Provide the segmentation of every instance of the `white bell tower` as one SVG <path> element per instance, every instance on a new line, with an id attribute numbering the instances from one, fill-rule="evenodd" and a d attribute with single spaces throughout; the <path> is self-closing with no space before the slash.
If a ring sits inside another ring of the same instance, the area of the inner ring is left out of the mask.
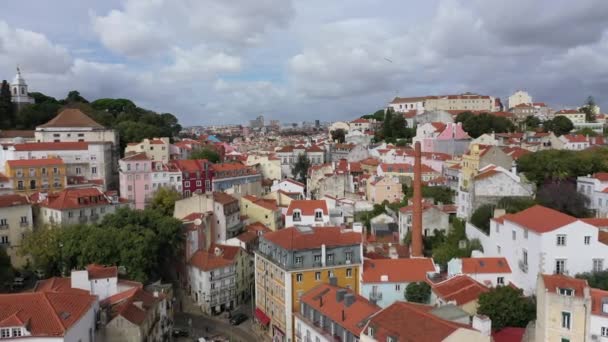
<path id="1" fill-rule="evenodd" d="M 21 74 L 19 67 L 17 67 L 17 73 L 13 81 L 10 86 L 12 98 L 12 102 L 17 105 L 18 108 L 20 108 L 25 104 L 35 103 L 34 99 L 28 96 L 28 87 L 26 83 Z"/>

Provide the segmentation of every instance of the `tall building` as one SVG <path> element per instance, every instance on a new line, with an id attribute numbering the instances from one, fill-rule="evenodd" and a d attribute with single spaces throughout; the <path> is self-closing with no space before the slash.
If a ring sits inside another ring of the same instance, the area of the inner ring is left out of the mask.
<path id="1" fill-rule="evenodd" d="M 263 115 L 259 115 L 256 119 L 252 120 L 250 120 L 250 127 L 252 128 L 256 128 L 260 129 L 264 127 L 265 125 L 264 117 Z"/>
<path id="2" fill-rule="evenodd" d="M 10 85 L 11 93 L 11 99 L 12 103 L 16 105 L 18 111 L 25 105 L 36 103 L 34 99 L 28 95 L 28 88 L 27 84 L 25 80 L 22 76 L 19 68 L 17 68 L 17 73 L 13 81 Z"/>
<path id="3" fill-rule="evenodd" d="M 327 283 L 350 289 L 355 293 L 359 293 L 359 280 L 362 263 L 362 236 L 361 232 L 335 227 L 314 227 L 298 226 L 267 233 L 260 237 L 259 248 L 255 255 L 255 273 L 256 309 L 255 314 L 257 321 L 265 327 L 268 335 L 272 336 L 273 341 L 295 341 L 294 312 L 300 312 L 300 299 L 304 293 L 320 284 Z"/>
<path id="4" fill-rule="evenodd" d="M 527 92 L 520 90 L 518 90 L 508 98 L 508 108 L 511 109 L 521 104 L 532 104 L 532 98 Z"/>

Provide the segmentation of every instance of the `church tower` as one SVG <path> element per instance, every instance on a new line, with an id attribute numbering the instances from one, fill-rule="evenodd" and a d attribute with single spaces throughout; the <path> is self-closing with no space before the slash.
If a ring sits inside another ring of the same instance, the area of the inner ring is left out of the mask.
<path id="1" fill-rule="evenodd" d="M 18 111 L 25 105 L 32 104 L 36 101 L 28 95 L 28 87 L 26 83 L 21 74 L 19 67 L 17 67 L 17 73 L 13 81 L 10 85 L 12 98 L 12 102 L 16 105 Z"/>

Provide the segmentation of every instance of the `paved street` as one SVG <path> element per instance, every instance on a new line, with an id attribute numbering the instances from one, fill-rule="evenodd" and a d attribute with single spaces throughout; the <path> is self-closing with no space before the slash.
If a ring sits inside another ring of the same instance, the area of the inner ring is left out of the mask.
<path id="1" fill-rule="evenodd" d="M 200 337 L 208 337 L 220 334 L 235 342 L 241 342 L 262 341 L 264 340 L 255 333 L 254 322 L 251 316 L 251 307 L 249 303 L 245 303 L 235 310 L 233 313 L 241 312 L 247 315 L 249 318 L 238 326 L 232 326 L 229 322 L 229 320 L 225 314 L 214 316 L 209 316 L 202 313 L 189 297 L 183 295 L 182 299 L 183 306 L 180 311 L 175 314 L 174 327 L 190 329 L 190 338 L 185 338 L 177 339 L 177 341 L 195 341 Z M 191 321 L 191 328 L 189 323 Z"/>

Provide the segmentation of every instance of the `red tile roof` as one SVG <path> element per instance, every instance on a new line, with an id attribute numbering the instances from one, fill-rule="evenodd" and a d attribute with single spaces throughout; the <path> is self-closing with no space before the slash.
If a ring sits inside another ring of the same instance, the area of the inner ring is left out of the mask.
<path id="1" fill-rule="evenodd" d="M 268 210 L 275 211 L 279 210 L 279 208 L 275 199 L 269 199 L 261 198 L 251 195 L 247 195 L 242 197 L 243 198 L 259 206 Z"/>
<path id="2" fill-rule="evenodd" d="M 96 264 L 91 264 L 86 267 L 86 269 L 88 272 L 89 279 L 100 279 L 118 277 L 118 268 L 115 266 L 104 266 Z"/>
<path id="3" fill-rule="evenodd" d="M 489 291 L 489 289 L 485 286 L 466 275 L 457 275 L 439 283 L 430 284 L 434 293 L 446 302 L 454 302 L 459 306 L 477 300 L 481 294 Z"/>
<path id="4" fill-rule="evenodd" d="M 35 143 L 26 143 L 12 145 L 16 151 L 42 151 L 65 150 L 88 150 L 88 142 L 37 142 Z"/>
<path id="5" fill-rule="evenodd" d="M 594 288 L 590 288 L 590 292 L 592 300 L 592 305 L 591 314 L 593 315 L 608 316 L 608 313 L 603 311 L 603 303 L 604 299 L 608 298 L 608 291 Z"/>
<path id="6" fill-rule="evenodd" d="M 122 316 L 133 324 L 140 325 L 145 322 L 148 310 L 155 310 L 157 304 L 160 300 L 159 298 L 139 287 L 135 287 L 107 298 L 103 301 L 103 305 L 111 305 L 112 308 L 111 313 L 112 318 L 118 316 Z"/>
<path id="7" fill-rule="evenodd" d="M 33 159 L 15 160 L 11 160 L 5 161 L 11 168 L 20 167 L 36 167 L 47 166 L 64 165 L 63 159 L 59 158 L 48 158 L 44 159 Z"/>
<path id="8" fill-rule="evenodd" d="M 602 182 L 608 182 L 608 172 L 597 172 L 599 173 L 594 173 L 592 177 L 593 178 L 597 179 Z"/>
<path id="9" fill-rule="evenodd" d="M 546 290 L 551 293 L 557 293 L 559 288 L 570 289 L 574 290 L 574 296 L 583 297 L 585 288 L 588 287 L 587 281 L 583 279 L 579 279 L 558 274 L 541 274 L 543 281 Z"/>
<path id="10" fill-rule="evenodd" d="M 263 238 L 288 250 L 298 250 L 320 248 L 323 243 L 327 247 L 346 246 L 360 244 L 362 239 L 361 233 L 350 231 L 346 231 L 339 227 L 311 227 L 309 232 L 304 232 L 295 227 L 291 227 L 268 233 L 263 235 Z"/>
<path id="11" fill-rule="evenodd" d="M 90 127 L 99 129 L 104 127 L 95 121 L 78 109 L 73 109 L 71 108 L 62 110 L 59 114 L 49 121 L 47 123 L 37 126 L 37 128 L 67 127 L 84 127 L 88 128 Z"/>
<path id="12" fill-rule="evenodd" d="M 201 159 L 199 160 L 175 160 L 168 162 L 171 164 L 175 165 L 180 171 L 185 172 L 189 172 L 204 171 L 205 169 L 205 164 L 211 164 L 205 159 Z"/>
<path id="13" fill-rule="evenodd" d="M 441 132 L 446 128 L 446 124 L 442 122 L 431 122 L 431 124 L 435 129 L 437 132 Z"/>
<path id="14" fill-rule="evenodd" d="M 1 130 L 0 133 L 0 138 L 14 138 L 18 137 L 29 138 L 34 138 L 35 136 L 35 130 Z"/>
<path id="15" fill-rule="evenodd" d="M 124 158 L 121 159 L 124 161 L 151 161 L 151 158 L 148 157 L 145 152 L 139 152 L 137 153 L 127 153 Z"/>
<path id="16" fill-rule="evenodd" d="M 566 134 L 562 136 L 571 143 L 583 143 L 588 142 L 587 136 L 580 134 Z"/>
<path id="17" fill-rule="evenodd" d="M 369 120 L 363 118 L 360 118 L 356 119 L 350 122 L 353 123 L 369 123 Z"/>
<path id="18" fill-rule="evenodd" d="M 545 233 L 556 229 L 577 221 L 576 218 L 552 209 L 538 205 L 534 206 L 514 214 L 507 214 L 496 219 L 506 221 L 510 221 L 521 226 L 532 230 L 538 233 Z"/>
<path id="19" fill-rule="evenodd" d="M 390 336 L 397 341 L 404 342 L 408 341 L 415 342 L 421 341 L 430 342 L 436 342 L 443 341 L 449 336 L 459 329 L 471 329 L 466 325 L 456 323 L 442 319 L 429 312 L 435 307 L 427 305 L 397 301 L 378 313 L 371 317 L 367 327 L 372 327 L 374 330 L 374 341 L 387 341 Z"/>
<path id="20" fill-rule="evenodd" d="M 500 330 L 492 334 L 493 342 L 521 342 L 525 333 L 526 329 L 524 328 L 512 327 L 508 327 Z"/>
<path id="21" fill-rule="evenodd" d="M 200 250 L 195 253 L 191 258 L 189 264 L 203 271 L 208 271 L 233 264 L 236 260 L 235 258 L 238 254 L 240 247 L 226 245 L 212 244 L 208 251 Z M 219 248 L 219 254 L 215 254 L 215 248 Z"/>
<path id="22" fill-rule="evenodd" d="M 65 336 L 66 332 L 86 314 L 91 309 L 97 297 L 86 294 L 46 292 L 23 292 L 25 293 L 5 294 L 0 294 L 0 325 L 7 326 L 7 323 L 16 323 L 20 322 L 27 323 L 28 329 L 31 333 L 33 337 L 50 337 Z"/>
<path id="23" fill-rule="evenodd" d="M 27 197 L 25 196 L 13 194 L 9 194 L 5 195 L 0 195 L 0 207 L 9 207 L 13 206 L 26 205 L 30 203 Z"/>
<path id="24" fill-rule="evenodd" d="M 503 257 L 483 257 L 481 258 L 462 258 L 462 273 L 467 274 L 497 273 L 510 273 L 512 272 L 507 260 Z"/>
<path id="25" fill-rule="evenodd" d="M 429 258 L 417 258 L 411 259 L 391 259 L 369 260 L 364 260 L 362 277 L 363 283 L 400 282 L 414 282 L 425 281 L 427 278 L 427 273 L 435 271 L 433 260 Z M 383 280 L 383 276 L 386 276 L 386 280 Z"/>
<path id="26" fill-rule="evenodd" d="M 299 209 L 302 215 L 310 216 L 315 215 L 315 210 L 320 209 L 323 213 L 323 215 L 328 215 L 329 213 L 327 206 L 327 202 L 324 200 L 295 200 L 291 201 L 287 211 L 286 215 L 292 215 L 294 210 Z"/>
<path id="27" fill-rule="evenodd" d="M 306 304 L 340 326 L 351 332 L 355 336 L 359 336 L 368 318 L 375 313 L 382 309 L 378 306 L 370 302 L 365 298 L 355 293 L 349 289 L 343 289 L 339 287 L 327 284 L 322 284 L 315 287 L 302 295 L 300 301 Z M 338 302 L 337 293 L 341 290 L 348 294 L 353 295 L 355 300 L 350 306 L 346 306 L 343 299 Z"/>
<path id="28" fill-rule="evenodd" d="M 72 188 L 63 190 L 57 194 L 49 194 L 47 198 L 39 205 L 42 207 L 58 210 L 75 209 L 93 206 L 108 205 L 111 203 L 102 191 L 95 187 L 91 188 Z"/>
<path id="29" fill-rule="evenodd" d="M 214 201 L 219 203 L 223 205 L 225 205 L 238 202 L 238 199 L 226 193 L 222 192 L 213 192 L 213 197 Z"/>
<path id="30" fill-rule="evenodd" d="M 556 115 L 561 114 L 583 114 L 577 110 L 573 109 L 562 109 L 564 110 L 560 110 L 555 113 Z"/>

